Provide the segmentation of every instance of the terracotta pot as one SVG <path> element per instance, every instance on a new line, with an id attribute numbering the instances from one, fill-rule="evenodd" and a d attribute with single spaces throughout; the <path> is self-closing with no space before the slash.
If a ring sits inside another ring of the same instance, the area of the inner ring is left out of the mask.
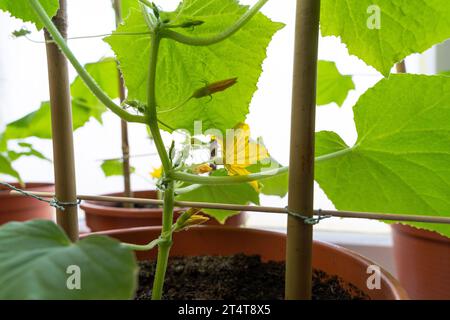
<path id="1" fill-rule="evenodd" d="M 412 299 L 450 299 L 450 239 L 433 232 L 418 229 L 404 225 L 397 224 L 392 226 L 393 231 L 394 251 L 398 277 Z"/>
<path id="2" fill-rule="evenodd" d="M 174 244 L 171 252 L 172 256 L 224 255 L 231 255 L 239 253 L 260 255 L 263 260 L 284 261 L 285 255 L 286 236 L 284 234 L 253 229 L 215 226 L 206 227 L 200 226 L 174 235 Z M 366 293 L 371 299 L 378 299 L 395 300 L 408 299 L 407 295 L 396 279 L 387 272 L 381 269 L 381 290 L 367 290 L 366 282 L 368 277 L 367 268 L 375 263 L 347 249 L 334 245 L 315 241 L 313 250 L 313 266 L 326 272 L 331 275 L 337 275 L 347 282 L 356 286 Z M 160 227 L 150 227 L 124 230 L 114 230 L 102 233 L 128 243 L 145 244 L 158 237 L 160 233 Z M 150 252 L 137 252 L 138 259 L 156 259 L 157 249 Z"/>
<path id="3" fill-rule="evenodd" d="M 118 204 L 88 201 L 82 204 L 80 208 L 84 210 L 86 217 L 86 223 L 92 232 L 103 231 L 108 230 L 150 226 L 160 226 L 162 218 L 162 208 L 131 208 L 114 207 Z M 229 218 L 226 223 L 227 226 L 240 226 L 244 224 L 246 219 L 245 212 Z M 153 190 L 151 191 L 144 191 L 134 192 L 134 196 L 138 198 L 157 199 L 157 192 Z M 205 224 L 210 225 L 221 225 L 215 219 L 211 219 Z M 179 208 L 175 210 L 175 220 L 182 209 Z M 108 196 L 123 196 L 123 193 L 115 193 L 113 194 L 108 194 Z"/>
<path id="4" fill-rule="evenodd" d="M 25 221 L 35 219 L 53 219 L 53 210 L 48 204 L 29 197 L 19 197 L 10 194 L 10 190 L 0 185 L 0 225 L 12 221 Z M 25 191 L 33 191 L 54 192 L 54 185 L 46 183 L 26 183 Z M 16 187 L 21 188 L 17 183 L 11 183 Z"/>

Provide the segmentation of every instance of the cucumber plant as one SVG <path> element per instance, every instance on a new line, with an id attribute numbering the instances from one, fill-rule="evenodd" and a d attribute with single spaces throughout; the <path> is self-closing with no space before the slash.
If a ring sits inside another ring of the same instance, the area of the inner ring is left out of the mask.
<path id="1" fill-rule="evenodd" d="M 162 233 L 159 238 L 146 245 L 124 244 L 108 238 L 91 235 L 71 246 L 61 231 L 53 223 L 40 221 L 8 224 L 0 228 L 0 284 L 9 280 L 12 272 L 21 266 L 21 276 L 0 293 L 0 297 L 50 297 L 57 292 L 67 264 L 83 264 L 83 271 L 91 280 L 89 287 L 75 293 L 65 290 L 64 298 L 131 297 L 136 281 L 136 266 L 131 250 L 158 250 L 157 269 L 152 293 L 154 299 L 162 298 L 164 277 L 174 233 L 204 221 L 195 210 L 188 210 L 173 224 L 174 199 L 216 201 L 215 197 L 230 192 L 240 198 L 226 197 L 234 202 L 257 203 L 259 191 L 282 195 L 286 192 L 288 168 L 279 165 L 259 141 L 250 139 L 249 129 L 245 122 L 270 39 L 283 26 L 258 13 L 267 0 L 260 0 L 250 9 L 233 0 L 196 0 L 183 0 L 174 12 L 166 12 L 148 0 L 126 1 L 130 13 L 114 33 L 104 39 L 112 48 L 120 65 L 128 92 L 128 110 L 117 105 L 76 58 L 50 19 L 58 7 L 58 0 L 20 0 L 13 2 L 0 0 L 0 8 L 26 21 L 34 22 L 37 28 L 46 28 L 86 85 L 100 102 L 126 121 L 144 124 L 149 127 L 162 164 L 162 172 L 157 186 L 163 192 L 164 207 Z M 412 53 L 420 52 L 450 37 L 450 4 L 445 0 L 399 2 L 387 0 L 322 0 L 321 30 L 324 36 L 339 36 L 352 53 L 377 70 L 386 77 L 362 95 L 354 107 L 355 121 L 359 139 L 351 147 L 337 134 L 326 130 L 316 134 L 316 180 L 336 207 L 343 210 L 450 216 L 449 186 L 450 182 L 450 121 L 450 77 L 443 75 L 389 75 L 392 66 Z M 165 146 L 160 131 L 172 132 L 181 130 L 186 134 L 196 135 L 200 120 L 203 135 L 218 143 L 220 154 L 200 163 L 192 162 L 188 144 Z M 333 102 L 341 104 L 353 84 L 337 73 L 332 63 L 319 63 L 319 73 L 330 71 L 332 88 L 318 104 Z M 33 280 L 34 270 L 43 270 L 42 260 L 35 259 L 37 251 L 49 254 L 53 274 Z M 436 231 L 450 238 L 450 227 L 446 225 L 410 223 L 415 226 Z M 219 93 L 207 85 L 224 84 L 227 79 L 237 79 L 236 83 L 221 87 Z M 108 269 L 108 274 L 99 274 L 93 263 Z M 220 219 L 231 213 L 209 211 Z M 244 149 L 235 148 L 236 141 L 243 141 Z M 227 131 L 240 132 L 228 140 Z M 197 94 L 202 90 L 212 96 Z M 113 287 L 118 278 L 123 282 Z M 81 257 L 80 251 L 91 254 Z"/>

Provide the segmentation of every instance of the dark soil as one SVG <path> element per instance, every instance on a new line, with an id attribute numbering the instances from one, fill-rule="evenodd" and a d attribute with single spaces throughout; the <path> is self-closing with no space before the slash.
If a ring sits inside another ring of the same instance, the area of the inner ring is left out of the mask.
<path id="1" fill-rule="evenodd" d="M 221 257 L 213 256 L 205 256 L 181 258 L 172 258 L 169 262 L 164 290 L 164 299 L 175 300 L 282 300 L 284 295 L 284 275 L 285 264 L 278 262 L 262 262 L 259 256 L 248 256 L 239 253 L 238 255 Z M 345 283 L 336 276 L 331 276 L 319 270 L 314 270 L 313 277 L 313 300 L 351 300 L 370 299 L 364 293 L 351 284 Z M 155 261 L 140 262 L 139 283 L 139 288 L 136 295 L 136 300 L 148 300 L 151 296 L 151 290 L 156 265 Z"/>

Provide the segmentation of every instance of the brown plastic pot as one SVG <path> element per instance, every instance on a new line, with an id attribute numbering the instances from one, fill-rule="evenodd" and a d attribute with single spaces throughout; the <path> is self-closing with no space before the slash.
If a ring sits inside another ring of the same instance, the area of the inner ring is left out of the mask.
<path id="1" fill-rule="evenodd" d="M 0 186 L 0 225 L 12 221 L 25 221 L 35 219 L 46 219 L 51 220 L 53 217 L 53 208 L 48 205 L 48 204 L 29 197 L 19 197 L 9 194 L 11 190 L 6 188 L 7 187 Z M 33 191 L 54 192 L 54 185 L 46 183 L 26 183 L 25 191 Z M 16 187 L 20 188 L 19 184 L 11 183 Z"/>
<path id="2" fill-rule="evenodd" d="M 436 233 L 411 227 L 405 225 L 397 224 L 392 226 L 393 231 L 394 251 L 397 270 L 399 280 L 405 288 L 412 299 L 450 299 L 450 239 L 442 236 Z"/>
<path id="3" fill-rule="evenodd" d="M 157 226 L 161 226 L 162 216 L 162 208 L 127 208 L 117 207 L 117 204 L 90 201 L 86 201 L 81 205 L 81 209 L 85 211 L 86 223 L 92 232 L 119 229 L 123 229 L 136 227 Z M 230 226 L 240 226 L 244 224 L 246 219 L 245 213 L 241 213 L 231 217 L 227 220 L 225 225 Z M 134 196 L 138 198 L 157 199 L 157 193 L 154 189 L 150 191 L 142 191 L 134 192 Z M 221 225 L 215 219 L 211 219 L 205 224 L 210 225 Z M 182 210 L 180 208 L 175 209 L 175 219 Z M 113 193 L 106 196 L 123 196 L 123 193 Z"/>
<path id="4" fill-rule="evenodd" d="M 263 260 L 284 261 L 285 255 L 286 236 L 280 233 L 244 228 L 234 228 L 219 226 L 199 226 L 186 231 L 174 234 L 174 243 L 171 252 L 171 256 L 226 255 L 231 255 L 242 253 L 249 255 L 259 254 Z M 408 299 L 408 296 L 397 280 L 384 270 L 381 270 L 381 289 L 369 290 L 366 285 L 368 276 L 367 268 L 375 263 L 349 250 L 331 244 L 315 241 L 313 249 L 313 266 L 330 274 L 339 276 L 345 281 L 356 286 L 366 293 L 372 299 L 399 300 Z M 145 244 L 158 237 L 160 233 L 160 227 L 150 227 L 146 228 L 137 228 L 125 230 L 114 230 L 101 233 L 128 243 Z M 157 250 L 153 250 L 149 252 L 137 252 L 139 260 L 156 258 Z"/>

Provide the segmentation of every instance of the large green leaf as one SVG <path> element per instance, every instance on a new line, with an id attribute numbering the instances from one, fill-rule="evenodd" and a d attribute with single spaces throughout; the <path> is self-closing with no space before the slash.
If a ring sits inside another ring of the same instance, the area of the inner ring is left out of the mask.
<path id="1" fill-rule="evenodd" d="M 51 139 L 51 111 L 49 102 L 43 102 L 39 109 L 7 125 L 2 137 L 6 140 L 21 139 L 31 137 L 36 137 L 44 139 Z M 92 93 L 86 86 L 79 76 L 77 77 L 71 85 L 73 124 L 75 130 L 85 125 L 92 117 L 96 119 L 100 122 L 102 121 L 101 116 L 106 110 L 104 106 Z M 118 98 L 119 92 L 118 76 L 116 62 L 111 58 L 107 58 L 99 61 L 100 62 L 86 64 L 86 70 L 90 73 L 100 86 L 112 98 Z"/>
<path id="2" fill-rule="evenodd" d="M 35 137 L 45 139 L 51 139 L 52 135 L 51 130 L 51 113 L 50 104 L 48 101 L 42 103 L 39 109 L 7 125 L 4 134 L 5 139 L 9 140 L 22 139 L 30 137 Z M 90 118 L 89 110 L 83 107 L 79 107 L 73 104 L 73 125 L 75 130 L 84 125 Z"/>
<path id="3" fill-rule="evenodd" d="M 0 227 L 0 299 L 129 299 L 133 297 L 137 278 L 137 266 L 133 252 L 121 246 L 119 242 L 104 236 L 89 236 L 75 243 L 71 243 L 63 231 L 51 221 L 36 220 L 24 223 L 13 222 Z M 80 270 L 80 289 L 68 289 L 67 284 L 73 283 L 69 277 L 75 273 L 71 269 L 71 265 Z"/>
<path id="4" fill-rule="evenodd" d="M 343 104 L 348 95 L 349 91 L 355 89 L 355 86 L 352 77 L 347 75 L 342 75 L 337 68 L 335 63 L 330 61 L 326 61 L 320 60 L 318 63 L 318 77 L 317 100 L 317 106 L 325 105 L 335 102 L 339 107 Z"/>
<path id="5" fill-rule="evenodd" d="M 436 44 L 450 38 L 450 2 L 446 0 L 322 0 L 321 31 L 324 36 L 340 36 L 342 40 L 348 47 L 350 53 L 357 56 L 386 76 L 388 75 L 393 65 L 413 53 L 422 52 Z M 381 11 L 380 28 L 368 28 L 368 22 L 375 11 L 371 11 L 376 5 Z"/>
<path id="6" fill-rule="evenodd" d="M 3 135 L 6 140 L 21 139 L 34 136 L 35 137 L 46 139 L 51 139 L 51 123 L 50 116 L 51 118 L 50 106 L 49 102 L 43 102 L 39 109 L 15 121 L 8 124 Z"/>
<path id="7" fill-rule="evenodd" d="M 139 1 L 135 0 L 121 0 L 121 4 L 122 16 L 124 18 L 128 17 L 132 8 L 139 9 Z"/>
<path id="8" fill-rule="evenodd" d="M 201 202 L 222 203 L 246 205 L 250 203 L 259 204 L 259 194 L 250 184 L 246 183 L 230 185 L 205 185 L 187 193 L 177 196 L 177 200 L 184 201 L 196 201 Z M 202 211 L 213 217 L 219 222 L 223 223 L 231 216 L 238 214 L 238 212 L 212 209 L 203 209 Z M 213 176 L 226 176 L 227 174 L 226 170 L 221 169 L 212 173 Z"/>
<path id="9" fill-rule="evenodd" d="M 112 58 L 105 58 L 97 62 L 85 64 L 86 69 L 99 85 L 108 95 L 111 99 L 115 99 L 119 97 L 119 83 L 117 65 L 116 61 Z M 100 102 L 86 85 L 82 79 L 78 76 L 71 85 L 71 92 L 73 108 L 76 108 L 80 110 L 84 108 L 89 111 L 90 115 L 96 119 L 101 123 L 102 122 L 101 115 L 106 111 L 106 107 Z"/>
<path id="10" fill-rule="evenodd" d="M 316 179 L 338 210 L 347 210 L 443 216 L 450 217 L 450 77 L 440 76 L 393 75 L 388 79 L 384 79 L 362 96 L 354 108 L 356 128 L 358 133 L 358 140 L 351 149 L 337 134 L 329 132 L 318 132 L 316 142 L 318 159 L 316 169 Z M 441 224 L 410 223 L 415 226 L 439 232 L 450 237 L 450 226 Z"/>
<path id="11" fill-rule="evenodd" d="M 12 162 L 17 160 L 22 157 L 34 157 L 38 158 L 42 160 L 51 161 L 51 160 L 44 156 L 42 153 L 35 149 L 33 147 L 30 143 L 20 142 L 18 144 L 21 149 L 22 150 L 15 151 L 17 150 L 8 150 L 8 157 L 11 161 Z"/>
<path id="12" fill-rule="evenodd" d="M 193 132 L 194 122 L 201 119 L 204 131 L 211 128 L 222 130 L 233 127 L 238 123 L 244 121 L 253 95 L 257 88 L 256 84 L 262 71 L 262 63 L 266 56 L 266 48 L 275 32 L 281 28 L 282 24 L 273 22 L 262 14 L 258 14 L 237 33 L 228 39 L 216 45 L 205 47 L 193 47 L 166 40 L 161 43 L 157 73 L 157 100 L 160 120 L 175 129 L 186 129 Z M 129 93 L 128 99 L 146 103 L 150 42 L 149 30 L 140 11 L 132 9 L 124 24 L 117 29 L 118 33 L 148 33 L 140 35 L 112 35 L 104 40 L 109 43 L 119 59 Z M 211 0 L 205 5 L 205 0 L 184 0 L 175 12 L 168 13 L 167 17 L 174 23 L 181 23 L 192 20 L 199 20 L 205 23 L 192 29 L 176 29 L 181 33 L 198 37 L 214 36 L 234 24 L 246 11 L 248 7 L 239 5 L 236 0 Z M 207 82 L 212 83 L 238 77 L 238 83 L 225 91 L 216 94 L 211 98 L 192 99 L 178 109 L 167 111 L 179 106 Z"/>
<path id="13" fill-rule="evenodd" d="M 12 167 L 10 159 L 0 153 L 0 174 L 3 174 L 14 178 L 20 181 L 20 177 L 18 172 Z"/>
<path id="14" fill-rule="evenodd" d="M 8 12 L 14 17 L 18 18 L 26 22 L 33 22 L 39 30 L 43 27 L 39 17 L 35 13 L 32 6 L 30 5 L 29 0 L 0 0 L 0 10 Z M 50 17 L 53 17 L 56 13 L 59 7 L 59 0 L 39 0 L 40 3 Z"/>

